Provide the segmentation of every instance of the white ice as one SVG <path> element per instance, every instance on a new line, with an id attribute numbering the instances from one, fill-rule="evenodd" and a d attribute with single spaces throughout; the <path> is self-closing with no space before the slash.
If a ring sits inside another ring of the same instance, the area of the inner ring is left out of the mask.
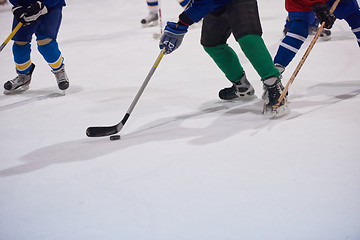
<path id="1" fill-rule="evenodd" d="M 110 141 L 108 137 L 88 138 L 84 133 L 88 126 L 113 125 L 122 119 L 159 53 L 158 42 L 151 35 L 160 32 L 160 27 L 141 28 L 140 21 L 147 13 L 145 0 L 81 0 L 69 1 L 63 11 L 63 20 L 58 39 L 71 85 L 65 96 L 60 96 L 55 79 L 48 66 L 37 51 L 34 38 L 32 60 L 36 65 L 29 91 L 19 95 L 0 95 L 0 240 L 7 240 L 265 240 L 360 240 L 360 51 L 354 35 L 344 21 L 337 21 L 332 30 L 332 40 L 317 42 L 289 91 L 290 115 L 274 121 L 262 115 L 262 85 L 257 74 L 232 38 L 228 42 L 237 52 L 249 79 L 255 87 L 257 98 L 244 102 L 223 102 L 218 99 L 218 90 L 231 85 L 199 44 L 201 26 L 195 26 L 187 33 L 181 47 L 173 53 L 164 57 L 120 134 L 122 140 Z M 286 14 L 283 0 L 258 0 L 264 33 L 263 37 L 273 57 L 281 38 Z M 0 54 L 1 84 L 15 77 L 15 72 L 10 42 Z M 0 42 L 4 41 L 11 31 L 12 14 L 10 4 L 0 7 Z M 182 10 L 175 0 L 162 1 L 163 25 L 169 20 L 175 21 Z M 284 84 L 288 81 L 312 39 L 310 36 L 283 76 Z"/>

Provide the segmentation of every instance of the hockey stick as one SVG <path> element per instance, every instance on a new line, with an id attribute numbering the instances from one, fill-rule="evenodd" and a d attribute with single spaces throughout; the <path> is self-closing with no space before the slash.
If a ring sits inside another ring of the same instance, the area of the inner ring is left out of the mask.
<path id="1" fill-rule="evenodd" d="M 304 63 L 311 51 L 322 32 L 325 24 L 325 22 L 323 22 L 319 28 L 317 32 L 306 51 L 303 56 L 297 67 L 293 73 L 291 77 L 284 88 L 282 93 L 278 100 L 278 103 L 274 105 L 273 105 L 272 109 L 276 114 L 276 111 L 279 107 L 282 101 L 286 95 L 288 91 L 290 84 L 292 84 L 294 82 L 295 78 L 299 72 Z M 330 10 L 330 13 L 333 13 L 337 6 L 340 1 L 341 0 L 336 0 Z"/>
<path id="2" fill-rule="evenodd" d="M 118 133 L 123 127 L 128 119 L 139 99 L 144 90 L 159 64 L 164 55 L 165 49 L 163 49 L 160 53 L 151 69 L 148 74 L 146 78 L 140 88 L 138 92 L 130 106 L 128 110 L 121 121 L 117 124 L 112 126 L 104 126 L 92 127 L 88 127 L 86 131 L 86 135 L 89 137 L 99 137 L 112 135 Z"/>
<path id="3" fill-rule="evenodd" d="M 20 22 L 18 24 L 10 34 L 6 40 L 4 41 L 0 47 L 0 53 L 6 45 L 16 33 L 21 27 L 24 24 Z"/>

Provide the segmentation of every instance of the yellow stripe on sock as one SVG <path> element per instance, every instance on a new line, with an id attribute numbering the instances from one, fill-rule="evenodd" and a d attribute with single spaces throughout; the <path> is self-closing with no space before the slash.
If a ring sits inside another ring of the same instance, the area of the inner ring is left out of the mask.
<path id="1" fill-rule="evenodd" d="M 52 63 L 48 63 L 51 68 L 56 69 L 60 67 L 63 61 L 63 58 L 61 54 L 60 56 L 57 61 L 56 61 Z"/>
<path id="2" fill-rule="evenodd" d="M 22 64 L 19 64 L 15 63 L 16 67 L 17 70 L 19 71 L 23 71 L 28 68 L 31 64 L 31 60 L 29 60 L 29 61 Z"/>
<path id="3" fill-rule="evenodd" d="M 178 2 L 182 7 L 183 2 L 185 2 L 185 0 L 178 0 Z M 184 5 L 186 6 L 183 6 L 184 9 L 187 5 Z"/>

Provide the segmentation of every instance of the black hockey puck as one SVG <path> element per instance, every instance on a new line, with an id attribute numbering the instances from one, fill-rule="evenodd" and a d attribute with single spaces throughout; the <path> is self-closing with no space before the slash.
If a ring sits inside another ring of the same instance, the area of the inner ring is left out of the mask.
<path id="1" fill-rule="evenodd" d="M 111 138 L 110 139 L 111 141 L 118 140 L 120 139 L 120 135 L 113 135 L 109 137 Z"/>

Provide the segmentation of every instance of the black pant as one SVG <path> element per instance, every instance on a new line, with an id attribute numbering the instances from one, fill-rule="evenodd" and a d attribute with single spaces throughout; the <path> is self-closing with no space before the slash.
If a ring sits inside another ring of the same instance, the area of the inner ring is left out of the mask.
<path id="1" fill-rule="evenodd" d="M 201 36 L 201 45 L 208 47 L 213 47 L 218 45 L 225 44 L 232 32 L 236 40 L 246 35 L 252 34 L 257 35 L 262 35 L 262 30 L 258 12 L 257 0 L 232 0 L 223 10 L 211 12 L 206 16 L 204 17 L 203 22 Z"/>

